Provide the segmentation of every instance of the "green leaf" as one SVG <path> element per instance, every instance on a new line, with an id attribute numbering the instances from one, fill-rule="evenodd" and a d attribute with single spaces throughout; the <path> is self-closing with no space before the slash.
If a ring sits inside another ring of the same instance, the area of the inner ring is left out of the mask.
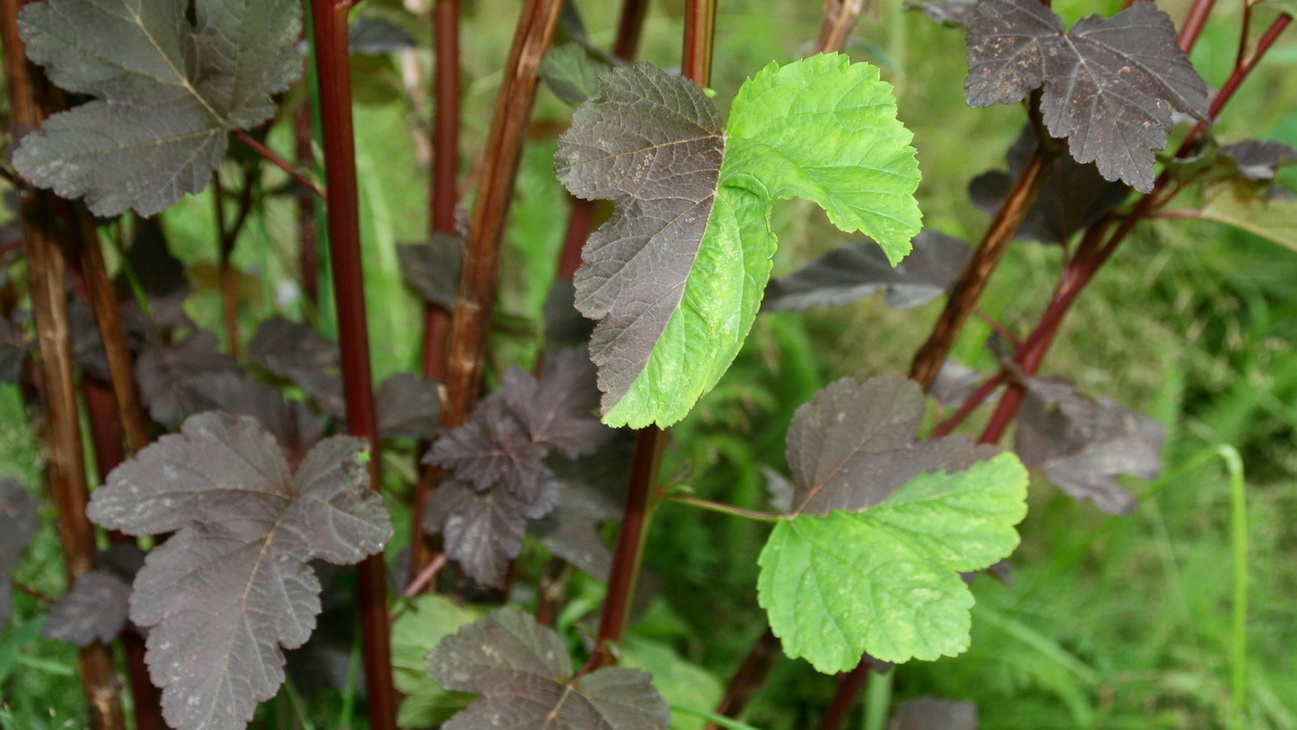
<path id="1" fill-rule="evenodd" d="M 1025 516 L 1027 473 L 1014 455 L 1003 454 L 959 472 L 919 474 L 876 507 L 860 512 L 833 511 L 826 515 L 802 515 L 777 525 L 759 558 L 758 599 L 789 656 L 806 658 L 817 670 L 827 673 L 851 670 L 865 653 L 886 661 L 930 660 L 959 654 L 968 648 L 972 596 L 958 573 L 980 570 L 1009 555 L 1019 542 L 1014 526 Z"/>
<path id="2" fill-rule="evenodd" d="M 624 642 L 621 666 L 648 671 L 652 676 L 653 684 L 672 707 L 681 706 L 704 709 L 714 708 L 724 696 L 724 686 L 716 676 L 700 666 L 684 659 L 674 650 L 665 644 L 636 636 L 629 636 Z M 704 718 L 673 712 L 670 725 L 671 730 L 700 730 L 707 724 Z"/>
<path id="3" fill-rule="evenodd" d="M 403 696 L 398 712 L 397 725 L 403 728 L 421 728 L 443 723 L 456 713 L 468 706 L 475 697 L 471 694 L 448 691 L 428 676 L 425 667 L 426 656 L 443 638 L 452 634 L 460 628 L 482 617 L 482 612 L 469 607 L 459 605 L 444 596 L 426 595 L 415 598 L 393 623 L 391 644 L 394 686 Z"/>
<path id="4" fill-rule="evenodd" d="M 91 210 L 100 216 L 118 215 L 131 207 L 145 217 L 162 211 L 185 194 L 203 190 L 227 148 L 227 131 L 254 126 L 272 117 L 275 109 L 269 95 L 285 90 L 300 75 L 301 61 L 296 47 L 300 28 L 300 5 L 294 0 L 194 0 L 194 24 L 186 18 L 187 3 L 176 0 L 46 0 L 25 7 L 18 22 L 30 60 L 44 67 L 52 82 L 69 91 L 92 95 L 99 99 L 51 117 L 35 132 L 23 138 L 12 159 L 17 170 L 36 184 L 69 198 L 84 196 Z"/>
<path id="5" fill-rule="evenodd" d="M 1252 233 L 1297 252 L 1297 200 L 1281 198 L 1264 199 L 1259 197 L 1245 198 L 1225 191 L 1214 196 L 1200 211 L 1200 218 L 1232 226 Z"/>
<path id="6" fill-rule="evenodd" d="M 600 322 L 591 340 L 591 355 L 598 367 L 605 424 L 665 426 L 678 421 L 730 366 L 752 324 L 768 279 L 776 241 L 768 221 L 774 201 L 799 196 L 823 206 L 834 224 L 848 232 L 861 231 L 879 243 L 894 266 L 909 250 L 909 241 L 920 229 L 920 215 L 913 194 L 920 178 L 908 131 L 897 121 L 891 85 L 879 80 L 878 68 L 829 53 L 782 66 L 771 64 L 739 90 L 723 134 L 713 102 L 690 82 L 641 64 L 601 74 L 595 98 L 578 109 L 556 155 L 558 177 L 575 196 L 617 201 L 615 216 L 588 240 L 575 280 L 577 309 Z"/>

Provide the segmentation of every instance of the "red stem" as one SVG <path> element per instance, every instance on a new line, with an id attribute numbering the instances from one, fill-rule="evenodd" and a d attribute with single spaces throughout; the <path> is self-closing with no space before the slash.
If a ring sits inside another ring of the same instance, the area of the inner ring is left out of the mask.
<path id="1" fill-rule="evenodd" d="M 381 491 L 378 444 L 364 294 L 350 82 L 347 15 L 350 5 L 324 0 L 312 0 L 312 19 L 316 46 L 315 53 L 327 188 L 326 214 L 340 341 L 348 433 L 365 441 L 370 449 L 369 472 L 371 489 Z M 391 676 L 390 625 L 386 602 L 386 571 L 382 553 L 363 560 L 358 570 L 358 600 L 364 638 L 363 647 L 370 725 L 375 730 L 393 730 L 396 726 L 396 695 Z"/>
<path id="2" fill-rule="evenodd" d="M 460 124 L 460 63 L 459 40 L 460 0 L 436 0 L 431 19 L 435 45 L 435 74 L 433 82 L 434 114 L 431 144 L 433 150 L 429 194 L 429 235 L 455 235 L 455 211 L 458 198 L 457 185 Z M 434 552 L 423 529 L 423 514 L 429 497 L 439 478 L 435 467 L 429 466 L 421 471 L 412 493 L 410 572 L 409 577 L 413 584 L 434 560 Z M 423 310 L 423 344 L 421 354 L 421 369 L 423 377 L 443 381 L 446 374 L 446 344 L 451 325 L 451 315 L 442 307 L 425 302 Z M 421 455 L 428 448 L 425 443 L 418 450 Z M 430 581 L 425 583 L 431 590 L 435 585 Z"/>
<path id="3" fill-rule="evenodd" d="M 274 164 L 310 190 L 318 197 L 327 199 L 326 191 L 274 152 L 243 130 L 235 130 L 235 136 L 265 159 Z M 320 0 L 311 0 L 318 6 Z"/>
<path id="4" fill-rule="evenodd" d="M 1186 54 L 1190 52 L 1196 43 L 1214 6 L 1216 0 L 1195 0 L 1181 28 L 1178 38 L 1178 47 Z"/>

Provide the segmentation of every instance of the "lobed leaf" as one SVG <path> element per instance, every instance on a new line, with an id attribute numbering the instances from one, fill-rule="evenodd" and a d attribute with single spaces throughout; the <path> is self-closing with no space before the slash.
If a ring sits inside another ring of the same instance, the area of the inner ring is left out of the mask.
<path id="1" fill-rule="evenodd" d="M 894 268 L 878 245 L 869 240 L 843 244 L 794 273 L 770 282 L 761 311 L 801 311 L 816 305 L 836 306 L 857 301 L 879 291 L 886 292 L 888 306 L 897 309 L 919 306 L 941 295 L 957 277 L 971 257 L 972 250 L 959 239 L 926 229 L 914 237 L 912 253 Z"/>
<path id="2" fill-rule="evenodd" d="M 805 514 L 779 522 L 759 556 L 758 599 L 789 656 L 806 658 L 818 671 L 829 673 L 855 668 L 865 652 L 881 660 L 897 662 L 957 655 L 968 647 L 972 596 L 958 572 L 982 569 L 1011 553 L 1019 541 L 1014 527 L 1025 515 L 1027 473 L 1013 455 L 1004 454 L 952 474 L 942 472 L 919 474 L 872 509 L 859 512 L 832 511 L 823 515 Z"/>
<path id="3" fill-rule="evenodd" d="M 483 728 L 530 727 L 605 728 L 609 730 L 666 730 L 669 722 L 669 710 L 644 671 L 608 667 L 574 679 L 566 647 L 558 635 L 516 609 L 505 608 L 464 627 L 438 644 L 427 657 L 428 674 L 445 688 L 478 694 L 482 697 L 442 726 L 446 730 L 479 730 Z"/>
<path id="4" fill-rule="evenodd" d="M 1137 505 L 1134 496 L 1117 484 L 1116 477 L 1121 473 L 1145 479 L 1154 479 L 1161 471 L 1161 448 L 1166 428 L 1155 421 L 1103 399 L 1092 400 L 1080 395 L 1071 381 L 1032 378 L 1027 381 L 1028 391 L 1020 412 L 1014 448 L 1028 467 L 1041 469 L 1049 479 L 1075 499 L 1091 499 L 1102 510 L 1119 516 L 1133 512 Z"/>
<path id="5" fill-rule="evenodd" d="M 712 102 L 687 80 L 670 76 L 645 64 L 612 69 L 599 77 L 595 98 L 579 107 L 556 155 L 558 178 L 577 197 L 611 199 L 618 204 L 612 219 L 588 239 L 576 277 L 576 306 L 586 317 L 599 320 L 590 345 L 603 397 L 604 422 L 610 425 L 668 425 L 680 419 L 729 366 L 751 326 L 768 276 L 776 239 L 769 227 L 770 208 L 776 200 L 800 196 L 823 206 L 836 226 L 874 237 L 894 264 L 909 250 L 909 239 L 919 230 L 919 214 L 912 195 L 919 177 L 909 133 L 896 120 L 890 85 L 880 81 L 876 67 L 850 64 L 845 56 L 828 53 L 781 67 L 771 64 L 741 88 L 724 131 Z"/>
<path id="6" fill-rule="evenodd" d="M 558 498 L 558 488 L 546 491 L 536 502 L 528 503 L 506 489 L 477 490 L 456 481 L 442 482 L 428 499 L 423 520 L 424 527 L 431 532 L 443 534 L 445 554 L 460 565 L 468 576 L 479 584 L 496 587 L 503 587 L 509 561 L 518 556 L 525 533 L 526 519 L 542 517 L 554 508 Z"/>
<path id="7" fill-rule="evenodd" d="M 375 398 L 378 434 L 385 438 L 403 437 L 418 439 L 432 439 L 438 431 L 441 401 L 437 381 L 420 378 L 408 373 L 396 373 L 383 382 Z"/>
<path id="8" fill-rule="evenodd" d="M 234 359 L 218 351 L 216 334 L 206 330 L 198 330 L 181 342 L 174 344 L 149 343 L 141 352 L 136 363 L 135 376 L 140 392 L 141 399 L 153 420 L 169 428 L 174 428 L 190 415 L 211 408 L 211 404 L 196 387 L 197 379 L 204 375 L 221 374 L 242 375 L 242 370 Z"/>
<path id="9" fill-rule="evenodd" d="M 1033 0 L 981 0 L 968 30 L 969 74 L 965 84 L 967 102 L 973 107 L 1018 102 L 1034 89 L 1043 88 L 1040 105 L 1044 123 L 1053 137 L 1068 139 L 1071 154 L 1078 163 L 1095 162 L 1105 180 L 1121 180 L 1143 192 L 1152 191 L 1154 150 L 1164 149 L 1174 109 L 1204 120 L 1208 114 L 1206 87 L 1176 43 L 1176 32 L 1168 16 L 1151 2 L 1136 2 L 1110 19 L 1095 15 L 1085 17 L 1066 34 L 1061 20 L 1048 6 Z"/>
<path id="10" fill-rule="evenodd" d="M 316 444 L 294 473 L 276 441 L 252 419 L 205 412 L 186 421 L 180 434 L 165 436 L 110 473 L 106 485 L 94 493 L 87 514 L 99 525 L 137 535 L 176 532 L 151 553 L 135 580 L 130 619 L 150 628 L 147 657 L 152 681 L 163 690 L 163 711 L 168 723 L 179 728 L 242 728 L 251 719 L 257 702 L 273 696 L 283 680 L 283 648 L 300 647 L 309 637 L 320 609 L 318 580 L 306 561 L 316 558 L 339 564 L 354 563 L 380 550 L 393 532 L 378 495 L 368 490 L 361 443 L 352 437 L 333 437 Z"/>
<path id="11" fill-rule="evenodd" d="M 345 417 L 345 408 L 341 376 L 341 357 L 338 345 L 326 338 L 309 325 L 298 323 L 277 316 L 264 321 L 259 327 L 247 347 L 248 358 L 254 363 L 302 388 L 324 411 L 339 418 Z"/>
<path id="12" fill-rule="evenodd" d="M 23 552 L 38 527 L 38 517 L 36 501 L 14 478 L 0 476 L 0 630 L 7 625 L 12 606 L 12 599 L 10 591 L 10 575 L 20 561 Z"/>
<path id="13" fill-rule="evenodd" d="M 226 150 L 228 131 L 254 126 L 272 117 L 275 108 L 269 96 L 286 89 L 300 75 L 301 63 L 296 46 L 300 28 L 300 5 L 292 0 L 196 0 L 190 4 L 171 0 L 43 0 L 23 8 L 18 24 L 30 60 L 44 67 L 52 82 L 69 91 L 92 95 L 96 100 L 49 118 L 39 129 L 23 138 L 13 156 L 14 166 L 27 178 L 68 198 L 84 197 L 92 212 L 104 217 L 132 209 L 145 217 L 162 211 L 184 195 L 204 189 Z"/>

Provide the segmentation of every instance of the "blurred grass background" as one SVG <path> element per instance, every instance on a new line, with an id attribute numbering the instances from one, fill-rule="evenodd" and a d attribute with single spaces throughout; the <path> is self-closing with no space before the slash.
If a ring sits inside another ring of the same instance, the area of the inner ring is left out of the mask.
<path id="1" fill-rule="evenodd" d="M 1067 498 L 1046 482 L 1034 483 L 1012 590 L 984 576 L 976 579 L 973 648 L 959 658 L 902 666 L 887 679 L 873 678 L 856 726 L 878 730 L 878 707 L 924 693 L 977 702 L 983 728 L 1216 728 L 1230 725 L 1232 671 L 1246 669 L 1240 728 L 1297 728 L 1297 490 L 1297 254 L 1242 232 L 1195 221 L 1159 221 L 1142 227 L 1080 299 L 1043 370 L 1076 379 L 1086 391 L 1145 412 L 1168 426 L 1163 480 L 1126 485 L 1143 498 L 1135 515 L 1115 519 Z M 783 433 L 794 410 L 821 386 L 844 375 L 902 374 L 941 304 L 893 313 L 877 297 L 855 306 L 762 317 L 730 374 L 676 430 L 666 473 L 706 496 L 758 508 L 765 502 L 763 467 L 783 468 Z M 913 130 L 924 179 L 919 195 L 927 226 L 976 242 L 988 220 L 966 198 L 969 179 L 997 167 L 1024 119 L 1020 107 L 969 109 L 962 101 L 963 35 L 887 0 L 862 16 L 848 53 L 878 65 L 897 89 L 901 119 Z M 755 558 L 767 528 L 668 504 L 654 522 L 647 559 L 661 594 L 636 632 L 665 644 L 719 683 L 726 679 L 764 625 L 755 597 Z M 369 64 L 359 76 L 357 121 L 363 228 L 376 376 L 415 368 L 419 335 L 418 306 L 402 286 L 393 246 L 424 234 L 426 181 L 410 122 L 427 117 L 422 102 L 401 98 L 397 65 Z M 515 205 L 504 271 L 496 369 L 535 355 L 540 312 L 562 232 L 562 192 L 550 173 L 554 137 L 570 110 L 543 91 Z M 11 627 L 0 639 L 0 726 L 16 730 L 83 726 L 73 650 L 37 637 L 43 608 L 36 597 L 19 592 Z M 713 85 L 723 106 L 743 80 L 769 62 L 800 58 L 819 29 L 821 3 L 804 0 L 721 0 Z M 270 313 L 306 315 L 293 279 L 295 248 L 290 200 L 271 199 L 254 214 L 234 259 L 245 275 L 244 338 Z M 1297 48 L 1291 31 L 1224 112 L 1216 131 L 1225 143 L 1252 137 L 1297 142 Z M 465 0 L 463 166 L 472 175 L 512 30 L 512 17 L 494 3 Z M 1012 328 L 1030 327 L 1043 306 L 1059 269 L 1059 250 L 1022 242 L 1013 246 L 984 299 L 984 309 Z M 759 728 L 795 730 L 814 726 L 835 686 L 803 662 L 782 659 L 743 719 Z M 1249 598 L 1245 655 L 1231 643 L 1234 613 L 1229 474 L 1220 447 L 1236 449 L 1246 473 Z M 774 273 L 786 273 L 842 241 L 815 206 L 792 200 L 775 208 L 774 223 L 781 236 Z M 195 273 L 210 270 L 215 259 L 213 204 L 208 193 L 187 199 L 164 217 L 173 248 Z M 14 388 L 0 389 L 0 469 L 39 485 L 40 453 Z M 1233 62 L 1239 7 L 1218 6 L 1192 59 L 1210 84 L 1219 86 Z M 57 537 L 49 526 L 31 546 L 15 580 L 36 592 L 55 597 L 65 590 Z M 662 67 L 678 66 L 681 0 L 662 0 L 651 11 L 640 57 Z M 213 280 L 197 275 L 188 309 L 201 322 L 219 331 L 219 299 Z M 965 364 L 990 368 L 986 326 L 973 322 L 956 353 Z M 614 3 L 581 3 L 594 40 L 606 46 L 612 37 Z M 1120 3 L 1055 2 L 1069 22 L 1091 12 L 1114 13 Z M 274 713 L 276 727 L 309 726 L 302 713 Z M 367 0 L 361 13 L 392 14 L 392 0 Z M 1179 20 L 1188 4 L 1178 0 L 1160 5 Z M 267 186 L 283 182 L 275 170 L 266 171 Z M 271 142 L 289 150 L 282 128 Z M 388 470 L 397 482 L 409 467 Z"/>

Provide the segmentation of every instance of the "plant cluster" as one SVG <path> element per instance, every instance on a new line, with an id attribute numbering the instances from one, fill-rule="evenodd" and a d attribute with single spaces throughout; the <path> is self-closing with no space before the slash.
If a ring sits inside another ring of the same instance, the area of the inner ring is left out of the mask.
<path id="1" fill-rule="evenodd" d="M 242 728 L 266 720 L 274 696 L 299 708 L 318 689 L 345 698 L 331 721 L 349 726 L 360 703 L 371 727 L 735 728 L 779 651 L 838 679 L 818 727 L 842 728 L 870 672 L 962 654 L 971 644 L 976 573 L 1006 580 L 1027 508 L 1029 470 L 1110 515 L 1130 515 L 1139 505 L 1126 477 L 1154 480 L 1162 473 L 1163 424 L 1039 370 L 1075 300 L 1137 227 L 1155 217 L 1195 217 L 1237 225 L 1291 247 L 1297 207 L 1278 177 L 1297 150 L 1269 139 L 1220 144 L 1211 125 L 1292 20 L 1291 8 L 1270 0 L 1246 3 L 1237 58 L 1222 88 L 1211 92 L 1188 59 L 1214 3 L 1196 0 L 1181 28 L 1149 0 L 1072 24 L 1040 0 L 938 0 L 915 8 L 967 35 L 967 105 L 1020 104 L 1026 118 L 1001 170 L 974 178 L 970 199 L 993 218 L 975 244 L 922 225 L 917 154 L 880 67 L 842 54 L 863 4 L 830 0 L 813 54 L 756 70 L 721 111 L 710 86 L 716 0 L 686 0 L 681 73 L 635 61 L 648 3 L 624 0 L 613 46 L 595 43 L 572 1 L 524 1 L 486 135 L 466 179 L 461 168 L 460 2 L 435 0 L 429 9 L 435 58 L 429 124 L 429 224 L 425 240 L 388 248 L 421 306 L 422 333 L 372 332 L 374 291 L 364 273 L 352 74 L 381 88 L 394 77 L 393 54 L 417 59 L 416 15 L 394 2 L 339 0 L 40 0 L 0 3 L 12 151 L 3 176 L 17 191 L 15 240 L 0 250 L 0 377 L 22 398 L 49 455 L 42 486 L 0 476 L 0 628 L 10 623 L 11 583 L 40 524 L 35 486 L 51 495 L 69 587 L 34 623 L 45 636 L 75 645 L 92 728 Z M 725 381 L 760 318 L 856 302 L 879 291 L 898 310 L 945 297 L 944 307 L 904 377 L 838 378 L 793 404 L 768 490 L 743 503 L 708 499 L 687 487 L 707 465 L 664 474 L 671 430 Z M 752 564 L 763 632 L 723 690 L 688 674 L 696 668 L 667 647 L 627 633 L 653 602 L 654 574 L 642 567 L 659 508 L 672 503 L 770 527 Z M 570 195 L 564 245 L 527 286 L 548 294 L 541 323 L 520 325 L 497 313 L 511 204 L 528 195 L 523 147 L 536 135 L 554 138 L 553 174 Z M 300 318 L 266 317 L 245 337 L 236 246 L 272 205 L 293 211 Z M 1010 242 L 1021 237 L 1063 250 L 1056 288 L 1025 333 L 991 319 L 978 304 Z M 192 314 L 193 279 L 156 217 L 203 190 L 214 204 L 219 315 Z M 772 281 L 780 231 L 771 214 L 784 199 L 807 201 L 850 241 Z M 928 697 L 897 706 L 888 727 L 975 727 L 974 705 Z M 371 339 L 420 338 L 418 365 L 375 384 Z M 973 316 L 990 321 L 991 372 L 961 366 L 951 351 Z M 561 135 L 529 122 L 541 82 L 575 110 Z M 1233 722 L 1242 723 L 1243 679 L 1233 676 Z M 979 434 L 969 418 L 991 403 Z"/>

